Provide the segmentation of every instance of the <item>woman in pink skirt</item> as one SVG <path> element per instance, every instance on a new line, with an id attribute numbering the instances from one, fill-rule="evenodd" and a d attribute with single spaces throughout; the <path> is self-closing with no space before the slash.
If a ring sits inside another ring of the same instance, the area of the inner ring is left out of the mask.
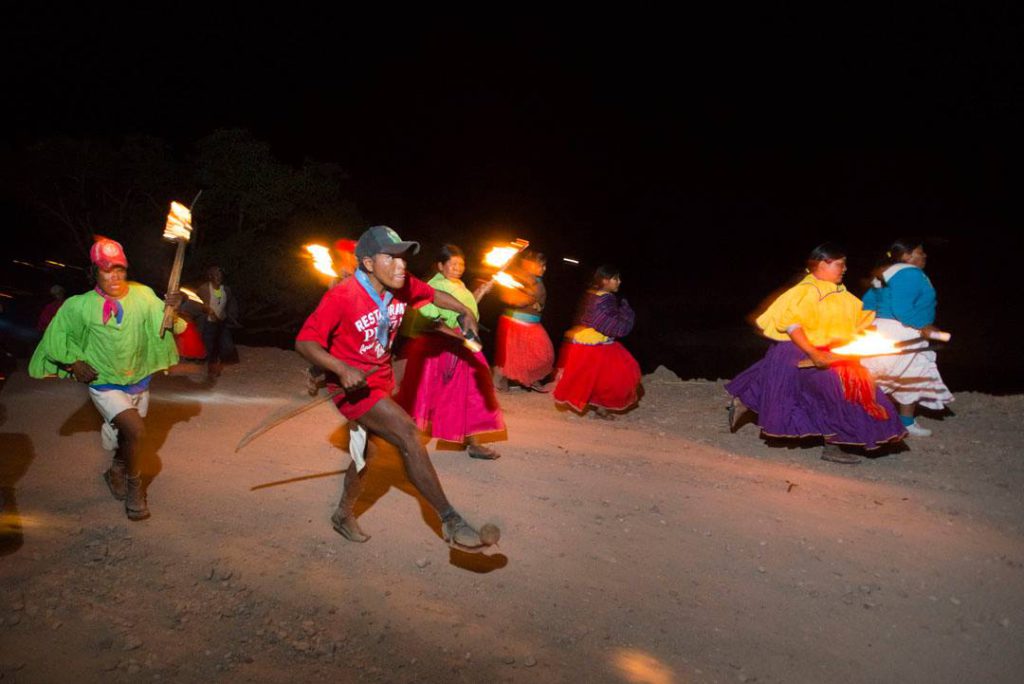
<path id="1" fill-rule="evenodd" d="M 504 425 L 500 409 L 494 393 L 490 369 L 482 352 L 470 350 L 456 331 L 458 327 L 457 314 L 429 304 L 420 308 L 413 329 L 414 337 L 406 346 L 406 368 L 395 400 L 411 415 L 421 430 L 428 431 L 432 438 L 466 445 L 470 457 L 491 460 L 501 457 L 499 453 L 481 442 L 487 433 L 503 433 Z M 451 294 L 476 314 L 478 310 L 474 295 L 461 280 L 465 267 L 463 252 L 455 245 L 444 245 L 436 263 L 438 273 L 427 282 L 434 288 Z"/>

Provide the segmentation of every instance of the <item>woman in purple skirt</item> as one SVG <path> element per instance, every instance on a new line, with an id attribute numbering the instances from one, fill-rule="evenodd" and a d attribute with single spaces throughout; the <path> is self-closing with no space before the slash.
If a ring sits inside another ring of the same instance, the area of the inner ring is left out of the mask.
<path id="1" fill-rule="evenodd" d="M 841 284 L 846 268 L 846 253 L 836 245 L 827 243 L 815 248 L 807 259 L 807 276 L 774 300 L 756 320 L 756 324 L 764 335 L 775 342 L 763 359 L 744 371 L 725 387 L 733 398 L 729 406 L 729 427 L 735 432 L 747 410 L 757 412 L 757 423 L 764 436 L 793 438 L 822 437 L 826 443 L 821 458 L 838 463 L 858 463 L 861 456 L 840 449 L 839 445 L 861 447 L 867 451 L 902 440 L 906 435 L 897 413 L 883 393 L 875 387 L 870 375 L 858 362 L 833 355 L 829 350 L 846 343 L 874 322 L 874 313 L 863 309 L 862 302 Z M 814 367 L 800 368 L 798 363 L 809 358 Z"/>

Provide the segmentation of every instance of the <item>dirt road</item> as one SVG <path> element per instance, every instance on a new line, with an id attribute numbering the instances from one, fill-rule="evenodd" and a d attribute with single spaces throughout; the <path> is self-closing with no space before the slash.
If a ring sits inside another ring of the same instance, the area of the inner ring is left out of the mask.
<path id="1" fill-rule="evenodd" d="M 110 457 L 99 448 L 98 419 L 81 385 L 11 376 L 1 395 L 0 477 L 5 509 L 0 547 L 0 681 L 63 681 L 712 682 L 1018 682 L 1024 674 L 1024 396 L 958 395 L 952 418 L 924 421 L 936 433 L 897 453 L 851 467 L 822 462 L 817 449 L 766 447 L 753 426 L 728 434 L 721 383 L 679 380 L 664 368 L 645 378 L 646 395 L 637 410 L 611 423 L 555 411 L 548 395 L 520 392 L 501 395 L 510 437 L 498 462 L 472 460 L 460 451 L 430 449 L 449 496 L 470 521 L 496 521 L 504 531 L 499 554 L 485 558 L 451 551 L 440 540 L 437 522 L 407 484 L 397 455 L 385 452 L 374 465 L 360 524 L 373 538 L 363 546 L 342 540 L 328 523 L 348 461 L 343 423 L 328 404 L 311 411 L 233 453 L 238 438 L 283 402 L 302 400 L 301 362 L 295 353 L 243 347 L 242 360 L 212 385 L 188 373 L 155 380 L 150 419 L 150 520 L 131 524 L 99 478 Z"/>

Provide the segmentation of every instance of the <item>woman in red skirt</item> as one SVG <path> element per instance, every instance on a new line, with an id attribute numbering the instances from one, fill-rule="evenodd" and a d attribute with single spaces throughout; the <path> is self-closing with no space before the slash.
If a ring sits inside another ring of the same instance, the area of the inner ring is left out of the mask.
<path id="1" fill-rule="evenodd" d="M 641 375 L 639 365 L 629 352 L 616 339 L 629 333 L 633 327 L 635 315 L 627 301 L 616 296 L 621 284 L 620 271 L 613 266 L 603 265 L 595 271 L 589 288 L 584 296 L 573 328 L 567 332 L 559 360 L 560 376 L 554 391 L 554 400 L 560 404 L 565 404 L 582 413 L 588 405 L 593 406 L 598 417 L 612 419 L 611 411 L 624 411 L 637 403 Z"/>
<path id="2" fill-rule="evenodd" d="M 546 303 L 547 294 L 543 279 L 547 266 L 545 254 L 529 251 L 522 255 L 518 268 L 510 269 L 510 274 L 525 287 L 521 289 L 502 289 L 502 297 L 508 307 L 499 319 L 496 337 L 494 367 L 494 386 L 501 391 L 507 390 L 511 381 L 530 390 L 544 393 L 548 391 L 543 382 L 552 372 L 554 364 L 554 346 L 540 320 Z"/>

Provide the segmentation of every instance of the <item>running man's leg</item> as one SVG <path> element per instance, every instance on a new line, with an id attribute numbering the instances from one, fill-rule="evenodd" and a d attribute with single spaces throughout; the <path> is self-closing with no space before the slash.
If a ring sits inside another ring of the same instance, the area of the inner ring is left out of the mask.
<path id="1" fill-rule="evenodd" d="M 481 549 L 485 546 L 476 530 L 463 520 L 448 501 L 425 447 L 420 443 L 418 429 L 410 417 L 393 399 L 386 397 L 377 402 L 370 410 L 358 419 L 358 423 L 369 432 L 377 435 L 397 448 L 403 460 L 409 480 L 440 516 L 445 540 L 451 544 L 467 550 Z"/>
<path id="2" fill-rule="evenodd" d="M 132 520 L 142 520 L 150 517 L 144 485 L 142 481 L 140 446 L 145 435 L 145 429 L 142 417 L 137 409 L 128 409 L 117 415 L 112 422 L 118 433 L 118 445 L 115 457 L 115 461 L 123 461 L 126 465 L 125 488 L 125 504 L 127 517 Z"/>
<path id="3" fill-rule="evenodd" d="M 421 444 L 417 427 L 407 413 L 391 397 L 384 397 L 356 421 L 369 432 L 378 436 L 396 447 L 401 455 L 410 481 L 440 516 L 451 508 L 425 447 Z"/>
<path id="4" fill-rule="evenodd" d="M 132 394 L 118 390 L 98 390 L 90 388 L 89 395 L 104 421 L 101 430 L 103 448 L 115 451 L 110 468 L 104 473 L 103 478 L 115 499 L 123 501 L 126 496 L 126 480 L 128 476 L 139 473 L 139 445 L 144 436 L 144 425 L 142 419 L 147 414 L 149 395 L 148 391 Z"/>
<path id="5" fill-rule="evenodd" d="M 354 460 L 346 471 L 343 483 L 343 492 L 336 511 L 332 515 L 331 520 L 333 528 L 340 534 L 351 541 L 363 543 L 370 539 L 370 535 L 365 534 L 359 525 L 355 513 L 355 506 L 364 488 L 365 470 L 359 471 Z M 372 442 L 367 441 L 364 458 L 368 464 L 376 447 L 372 446 Z"/>

